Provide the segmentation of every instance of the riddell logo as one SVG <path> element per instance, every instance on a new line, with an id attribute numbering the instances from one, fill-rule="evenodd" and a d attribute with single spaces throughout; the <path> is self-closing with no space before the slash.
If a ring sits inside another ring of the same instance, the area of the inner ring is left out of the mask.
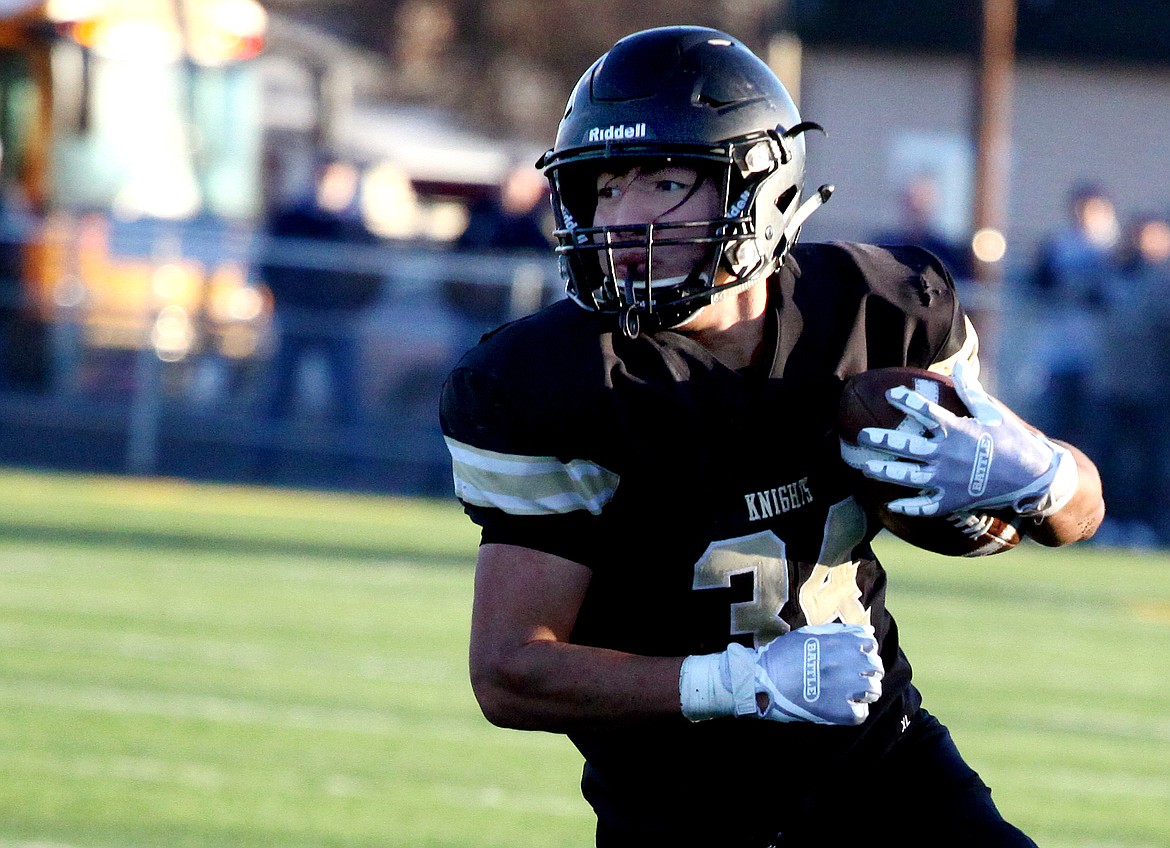
<path id="1" fill-rule="evenodd" d="M 728 211 L 728 217 L 733 218 L 739 217 L 743 212 L 751 195 L 751 188 L 743 192 L 735 203 Z"/>
<path id="2" fill-rule="evenodd" d="M 593 143 L 611 141 L 621 141 L 644 138 L 647 134 L 645 122 L 632 125 L 612 125 L 608 127 L 595 127 L 589 130 L 586 137 L 586 143 Z"/>

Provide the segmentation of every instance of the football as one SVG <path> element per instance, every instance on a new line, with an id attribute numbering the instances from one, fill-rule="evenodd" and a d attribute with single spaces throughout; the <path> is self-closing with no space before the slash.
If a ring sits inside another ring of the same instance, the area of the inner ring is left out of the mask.
<path id="1" fill-rule="evenodd" d="M 1010 509 L 975 512 L 961 512 L 943 516 L 913 517 L 891 512 L 883 506 L 891 500 L 915 493 L 916 489 L 874 480 L 856 472 L 855 492 L 860 501 L 875 512 L 885 528 L 898 537 L 918 547 L 945 555 L 973 557 L 999 553 L 1015 547 L 1020 541 L 1020 516 Z M 898 385 L 911 388 L 955 414 L 969 414 L 949 377 L 922 369 L 907 367 L 872 369 L 854 376 L 847 381 L 841 397 L 838 422 L 841 438 L 856 445 L 858 432 L 865 427 L 906 430 L 922 434 L 922 426 L 886 401 L 886 391 Z"/>

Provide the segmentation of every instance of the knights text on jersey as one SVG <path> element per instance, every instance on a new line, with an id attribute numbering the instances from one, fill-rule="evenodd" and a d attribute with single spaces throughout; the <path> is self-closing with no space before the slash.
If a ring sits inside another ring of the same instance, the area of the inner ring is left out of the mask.
<path id="1" fill-rule="evenodd" d="M 852 499 L 835 429 L 836 404 L 845 378 L 870 368 L 901 365 L 928 366 L 971 352 L 975 342 L 945 270 L 927 252 L 848 244 L 799 245 L 769 284 L 768 334 L 772 349 L 761 368 L 746 374 L 729 369 L 687 337 L 670 331 L 626 339 L 602 318 L 565 300 L 487 336 L 453 371 L 442 395 L 441 420 L 453 462 L 456 492 L 486 540 L 535 548 L 581 563 L 594 572 L 572 640 L 645 655 L 674 656 L 722 651 L 731 640 L 757 646 L 800 626 L 838 621 L 874 625 L 887 670 L 883 697 L 860 729 L 726 719 L 690 724 L 681 719 L 644 728 L 572 734 L 587 761 L 586 793 L 602 817 L 629 818 L 682 798 L 746 798 L 780 789 L 785 779 L 863 752 L 877 728 L 892 734 L 904 712 L 915 708 L 910 672 L 885 605 L 885 575 L 869 546 L 878 526 Z"/>

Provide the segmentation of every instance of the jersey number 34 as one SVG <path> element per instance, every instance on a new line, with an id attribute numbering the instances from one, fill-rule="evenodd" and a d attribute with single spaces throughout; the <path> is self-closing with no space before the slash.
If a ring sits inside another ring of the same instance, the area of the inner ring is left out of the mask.
<path id="1" fill-rule="evenodd" d="M 693 588 L 699 590 L 730 588 L 733 575 L 752 574 L 754 591 L 752 600 L 732 603 L 730 613 L 730 636 L 752 635 L 757 648 L 790 631 L 791 625 L 780 616 L 790 597 L 790 571 L 785 542 L 769 530 L 711 543 L 695 565 Z M 868 626 L 871 612 L 861 604 L 861 590 L 857 582 L 858 563 L 850 558 L 851 551 L 864 537 L 866 526 L 864 511 L 850 498 L 831 506 L 826 517 L 821 551 L 811 573 L 799 587 L 797 596 L 800 608 L 808 625 L 820 625 L 837 621 Z"/>

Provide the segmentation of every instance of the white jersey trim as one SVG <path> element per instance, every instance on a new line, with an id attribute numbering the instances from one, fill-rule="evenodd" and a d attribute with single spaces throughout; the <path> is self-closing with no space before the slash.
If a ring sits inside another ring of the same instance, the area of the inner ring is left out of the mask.
<path id="1" fill-rule="evenodd" d="M 466 503 L 499 509 L 511 515 L 550 515 L 585 510 L 598 515 L 616 492 L 619 476 L 594 462 L 578 459 L 563 462 L 555 457 L 509 454 L 478 448 L 449 437 L 444 437 L 451 456 L 455 494 Z"/>

